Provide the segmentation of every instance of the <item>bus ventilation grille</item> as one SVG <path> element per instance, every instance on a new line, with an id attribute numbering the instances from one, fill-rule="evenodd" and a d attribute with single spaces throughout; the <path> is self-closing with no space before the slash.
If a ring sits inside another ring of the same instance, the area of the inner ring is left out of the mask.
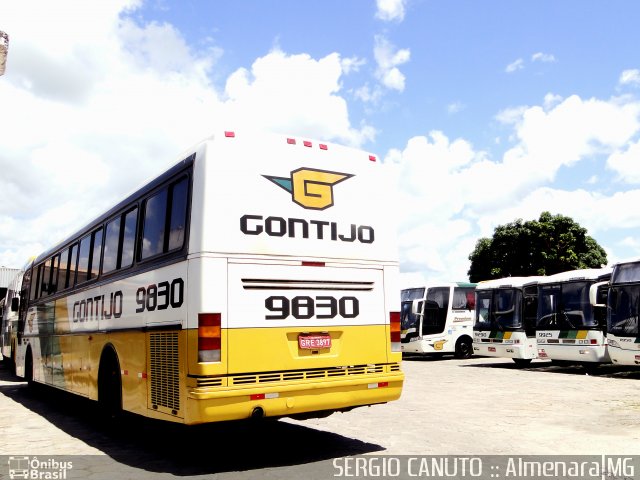
<path id="1" fill-rule="evenodd" d="M 262 374 L 258 374 L 235 376 L 231 378 L 232 384 L 236 385 L 257 384 L 296 380 L 331 378 L 350 376 L 356 375 L 379 374 L 385 372 L 385 366 L 389 367 L 389 371 L 399 371 L 399 365 L 395 364 L 389 366 L 382 364 L 374 365 L 363 365 L 322 369 L 303 370 L 283 372 L 271 372 Z"/>
<path id="2" fill-rule="evenodd" d="M 150 335 L 150 349 L 151 401 L 153 406 L 164 407 L 176 411 L 180 409 L 179 371 L 178 333 L 154 333 Z"/>

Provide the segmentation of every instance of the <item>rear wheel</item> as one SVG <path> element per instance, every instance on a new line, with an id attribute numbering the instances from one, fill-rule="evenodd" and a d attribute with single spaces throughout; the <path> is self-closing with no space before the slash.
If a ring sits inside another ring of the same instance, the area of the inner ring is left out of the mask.
<path id="1" fill-rule="evenodd" d="M 462 337 L 456 342 L 455 355 L 454 353 L 455 358 L 464 359 L 470 358 L 473 353 L 472 342 L 471 338 L 467 337 Z"/>
<path id="2" fill-rule="evenodd" d="M 106 348 L 103 352 L 100 363 L 98 377 L 98 402 L 102 415 L 106 419 L 113 419 L 120 415 L 122 408 L 122 400 L 121 375 L 120 368 L 117 356 L 113 348 Z"/>

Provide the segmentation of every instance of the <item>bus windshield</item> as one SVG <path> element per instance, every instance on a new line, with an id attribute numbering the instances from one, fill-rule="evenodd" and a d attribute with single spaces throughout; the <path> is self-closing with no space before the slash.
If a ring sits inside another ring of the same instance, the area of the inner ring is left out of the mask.
<path id="1" fill-rule="evenodd" d="M 414 300 L 421 300 L 424 296 L 425 288 L 415 288 L 411 289 L 406 289 L 401 291 L 401 326 L 402 330 L 417 329 L 419 316 L 413 313 L 412 312 L 412 305 Z"/>
<path id="2" fill-rule="evenodd" d="M 608 332 L 615 336 L 626 337 L 637 337 L 639 332 L 638 323 L 640 296 L 640 285 L 634 285 L 632 286 L 616 286 L 611 288 L 609 295 L 609 303 L 607 323 L 608 323 Z"/>
<path id="3" fill-rule="evenodd" d="M 589 300 L 589 290 L 592 282 L 583 281 L 552 285 L 541 285 L 539 289 L 538 308 L 538 317 L 537 328 L 563 330 L 598 326 L 598 322 L 594 316 L 592 307 Z"/>
<path id="4" fill-rule="evenodd" d="M 501 288 L 493 290 L 481 290 L 477 292 L 476 317 L 476 321 L 475 330 L 512 330 L 522 328 L 522 317 L 521 313 L 522 295 L 520 290 L 512 288 Z"/>

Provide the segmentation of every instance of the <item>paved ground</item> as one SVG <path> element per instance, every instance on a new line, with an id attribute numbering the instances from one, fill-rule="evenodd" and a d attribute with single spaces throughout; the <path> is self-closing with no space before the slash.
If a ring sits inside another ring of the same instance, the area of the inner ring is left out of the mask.
<path id="1" fill-rule="evenodd" d="M 407 379 L 401 400 L 385 405 L 367 407 L 317 420 L 246 423 L 184 427 L 129 417 L 127 425 L 103 425 L 96 420 L 93 403 L 49 389 L 30 390 L 0 366 L 0 455 L 25 456 L 88 455 L 87 466 L 83 466 L 81 457 L 74 457 L 75 467 L 69 478 L 113 478 L 116 473 L 119 478 L 167 478 L 184 477 L 209 478 L 332 478 L 332 459 L 356 455 L 491 455 L 565 454 L 624 455 L 640 454 L 640 370 L 626 370 L 612 366 L 603 366 L 597 374 L 587 374 L 578 366 L 553 366 L 545 361 L 534 362 L 528 369 L 517 369 L 510 360 L 475 358 L 469 360 L 435 359 L 406 360 L 403 364 Z M 0 479 L 6 472 L 5 466 L 0 463 Z"/>

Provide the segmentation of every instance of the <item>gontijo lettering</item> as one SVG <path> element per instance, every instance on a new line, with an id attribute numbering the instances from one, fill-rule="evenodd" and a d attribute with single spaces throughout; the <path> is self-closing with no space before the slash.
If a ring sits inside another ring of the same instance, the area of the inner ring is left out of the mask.
<path id="1" fill-rule="evenodd" d="M 291 238 L 316 239 L 321 240 L 326 239 L 334 241 L 353 242 L 357 241 L 361 243 L 372 244 L 375 239 L 375 233 L 373 227 L 369 226 L 352 224 L 348 227 L 341 227 L 336 222 L 332 222 L 294 218 L 286 218 L 271 216 L 265 218 L 261 215 L 247 215 L 240 217 L 240 230 L 247 235 L 257 235 L 264 234 L 274 237 L 282 237 L 287 236 Z"/>

